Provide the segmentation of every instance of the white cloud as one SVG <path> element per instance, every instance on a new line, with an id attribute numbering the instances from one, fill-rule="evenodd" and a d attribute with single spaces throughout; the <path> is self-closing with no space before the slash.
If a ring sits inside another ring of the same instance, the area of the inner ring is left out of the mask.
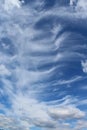
<path id="1" fill-rule="evenodd" d="M 49 110 L 49 111 L 52 117 L 53 116 L 55 118 L 61 119 L 65 119 L 70 118 L 68 119 L 72 118 L 70 119 L 75 118 L 81 118 L 85 116 L 85 113 L 76 108 L 72 106 L 65 106 L 61 108 L 54 108 Z"/>
<path id="2" fill-rule="evenodd" d="M 19 129 L 19 128 L 28 130 L 32 126 L 36 126 L 48 128 L 57 130 L 57 128 L 61 128 L 63 130 L 68 130 L 69 128 L 70 123 L 66 124 L 65 119 L 70 118 L 68 119 L 73 119 L 84 118 L 85 114 L 84 112 L 79 109 L 75 106 L 74 107 L 70 106 L 72 102 L 70 98 L 66 99 L 68 98 L 63 99 L 62 103 L 58 102 L 58 106 L 56 106 L 56 103 L 48 105 L 46 102 L 41 102 L 38 94 L 34 95 L 31 93 L 36 92 L 44 92 L 42 88 L 46 88 L 47 84 L 46 85 L 43 81 L 48 79 L 56 73 L 56 67 L 48 67 L 50 68 L 43 71 L 44 70 L 41 70 L 37 69 L 43 65 L 47 65 L 50 63 L 56 63 L 60 59 L 62 54 L 58 52 L 57 55 L 50 55 L 46 53 L 55 52 L 55 50 L 59 49 L 61 44 L 65 40 L 68 35 L 65 31 L 64 35 L 60 35 L 56 41 L 55 39 L 58 33 L 62 30 L 61 26 L 62 25 L 58 26 L 57 25 L 52 28 L 48 29 L 50 30 L 48 31 L 52 33 L 52 36 L 44 38 L 44 37 L 40 38 L 47 32 L 38 31 L 40 30 L 35 30 L 34 25 L 37 23 L 35 22 L 41 20 L 45 14 L 45 12 L 42 12 L 39 17 L 39 12 L 35 10 L 26 7 L 20 8 L 21 7 L 21 3 L 17 0 L 6 0 L 5 3 L 4 7 L 6 10 L 11 12 L 11 16 L 10 14 L 6 14 L 2 8 L 0 14 L 2 21 L 4 21 L 0 27 L 0 38 L 5 37 L 9 37 L 11 40 L 13 46 L 16 50 L 16 54 L 12 56 L 8 56 L 5 54 L 0 53 L 0 71 L 1 75 L 10 75 L 12 71 L 12 80 L 7 79 L 3 78 L 4 87 L 3 92 L 4 97 L 5 95 L 9 97 L 9 101 L 8 101 L 11 105 L 9 109 L 6 109 L 6 105 L 1 108 L 5 112 L 4 116 L 0 118 L 0 123 L 1 127 L 5 128 L 14 129 Z M 71 79 L 66 81 L 64 80 L 59 82 L 63 84 L 67 84 L 70 83 L 75 82 L 81 79 L 81 77 L 75 77 Z M 59 11 L 55 11 L 51 10 L 50 15 L 52 12 L 57 14 L 60 15 Z M 39 81 L 43 82 L 41 87 Z M 62 119 L 61 123 L 58 121 Z M 20 10 L 16 10 L 17 7 Z M 68 104 L 68 106 L 65 105 Z M 62 108 L 59 107 L 62 106 Z M 39 4 L 38 2 L 37 5 Z M 35 40 L 33 39 L 36 38 Z M 47 54 L 45 55 L 42 54 Z"/>
<path id="3" fill-rule="evenodd" d="M 7 10 L 7 11 L 14 8 L 15 7 L 20 8 L 21 6 L 21 2 L 18 0 L 5 0 L 4 5 L 5 10 Z"/>
<path id="4" fill-rule="evenodd" d="M 70 0 L 70 6 L 75 6 L 76 10 L 79 11 L 86 11 L 87 9 L 87 1 L 85 0 Z"/>
<path id="5" fill-rule="evenodd" d="M 68 80 L 60 80 L 54 84 L 56 84 L 61 85 L 75 83 L 73 82 L 77 82 L 83 79 L 83 77 L 81 76 L 76 76 Z"/>
<path id="6" fill-rule="evenodd" d="M 77 4 L 77 8 L 78 10 L 87 11 L 87 1 L 85 0 L 78 0 Z"/>
<path id="7" fill-rule="evenodd" d="M 0 76 L 6 76 L 4 75 L 9 76 L 11 75 L 11 72 L 7 69 L 5 65 L 1 64 L 0 67 Z"/>
<path id="8" fill-rule="evenodd" d="M 70 6 L 74 6 L 75 3 L 77 3 L 77 0 L 70 0 Z"/>
<path id="9" fill-rule="evenodd" d="M 9 115 L 13 117 L 18 117 L 16 118 L 21 119 L 20 122 L 25 121 L 25 124 L 29 122 L 30 126 L 30 127 L 35 125 L 36 126 L 47 128 L 58 128 L 60 125 L 59 121 L 62 119 L 61 126 L 62 124 L 61 128 L 65 126 L 65 127 L 67 126 L 65 122 L 68 119 L 78 119 L 82 118 L 82 119 L 86 116 L 84 112 L 77 108 L 75 106 L 62 104 L 60 102 L 61 108 L 60 106 L 52 105 L 48 105 L 44 102 L 39 102 L 38 100 L 34 99 L 28 95 L 20 93 L 20 94 L 15 95 L 15 98 L 12 98 L 12 108 L 9 113 Z"/>
<path id="10" fill-rule="evenodd" d="M 78 130 L 87 129 L 87 121 L 83 120 L 79 120 L 77 123 L 75 130 Z"/>
<path id="11" fill-rule="evenodd" d="M 70 0 L 70 3 L 71 9 L 74 5 L 73 11 L 76 11 L 74 13 L 77 18 L 79 17 L 82 18 L 87 17 L 87 12 L 86 14 L 87 10 L 87 1 L 85 0 Z"/>
<path id="12" fill-rule="evenodd" d="M 87 59 L 86 61 L 82 61 L 81 63 L 83 72 L 86 73 L 87 73 Z"/>
<path id="13" fill-rule="evenodd" d="M 11 117 L 5 116 L 3 114 L 1 115 L 0 113 L 0 129 L 6 129 L 15 130 L 19 130 L 21 128 L 23 130 L 23 129 L 28 130 L 29 130 L 29 124 L 24 121 L 23 120 L 20 125 L 20 122 L 20 121 Z"/>

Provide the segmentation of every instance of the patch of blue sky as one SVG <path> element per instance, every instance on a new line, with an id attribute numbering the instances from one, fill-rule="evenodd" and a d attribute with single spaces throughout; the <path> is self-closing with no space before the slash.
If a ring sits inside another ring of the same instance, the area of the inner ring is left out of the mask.
<path id="1" fill-rule="evenodd" d="M 30 130 L 43 130 L 41 128 L 37 127 L 34 127 L 30 128 Z"/>

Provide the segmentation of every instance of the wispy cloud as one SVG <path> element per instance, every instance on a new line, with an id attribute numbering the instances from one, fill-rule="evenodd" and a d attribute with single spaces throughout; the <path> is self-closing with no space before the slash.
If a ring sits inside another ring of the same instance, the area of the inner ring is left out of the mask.
<path id="1" fill-rule="evenodd" d="M 80 76 L 76 76 L 76 77 L 71 78 L 73 79 L 65 80 L 60 80 L 55 84 L 61 85 L 74 83 L 79 81 L 83 79 L 85 77 Z"/>
<path id="2" fill-rule="evenodd" d="M 34 5 L 27 7 L 26 5 L 22 5 L 21 1 L 16 0 L 10 1 L 12 0 L 5 0 L 4 2 L 0 2 L 2 8 L 0 10 L 1 21 L 0 22 L 1 26 L 0 27 L 0 44 L 2 48 L 0 52 L 0 82 L 1 80 L 0 89 L 0 102 L 1 100 L 0 109 L 0 128 L 5 129 L 9 129 L 13 130 L 22 129 L 29 130 L 31 127 L 36 126 L 40 127 L 44 129 L 55 129 L 59 128 L 63 130 L 69 130 L 73 123 L 71 120 L 77 120 L 78 124 L 73 127 L 73 129 L 78 129 L 79 120 L 83 120 L 86 116 L 86 112 L 82 111 L 77 107 L 75 98 L 69 96 L 65 97 L 60 100 L 47 102 L 41 100 L 39 93 L 47 93 L 46 91 L 50 84 L 53 76 L 57 77 L 56 82 L 55 84 L 64 85 L 77 82 L 85 77 L 79 76 L 72 77 L 68 80 L 59 80 L 58 77 L 60 76 L 59 72 L 62 66 L 63 66 L 63 62 L 67 62 L 71 58 L 76 57 L 76 54 L 80 53 L 75 53 L 72 49 L 67 47 L 65 42 L 72 32 L 62 30 L 65 29 L 65 22 L 59 17 L 62 16 L 62 18 L 66 14 L 67 18 L 71 17 L 71 14 L 66 10 L 61 7 L 62 12 L 65 12 L 64 15 L 60 14 L 60 7 L 59 10 L 55 8 L 51 10 L 45 10 L 43 9 L 40 13 L 36 7 L 40 7 L 45 3 L 40 0 L 39 2 L 35 2 Z M 86 72 L 86 62 L 82 62 L 83 71 Z M 71 49 L 72 50 L 71 54 L 66 52 Z M 40 24 L 43 24 L 43 27 L 39 28 Z M 52 16 L 50 20 L 50 16 L 51 12 L 53 17 Z M 70 121 L 66 122 L 68 118 Z M 76 4 L 79 6 L 81 3 Z M 52 18 L 53 22 L 50 22 Z M 56 76 L 56 75 L 58 71 L 58 76 Z M 5 99 L 7 101 L 4 101 L 4 97 Z M 61 19 L 59 22 L 59 18 Z"/>

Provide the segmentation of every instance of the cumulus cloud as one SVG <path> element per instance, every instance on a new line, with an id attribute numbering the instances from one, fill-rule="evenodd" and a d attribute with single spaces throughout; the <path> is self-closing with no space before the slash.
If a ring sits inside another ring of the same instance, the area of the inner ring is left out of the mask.
<path id="1" fill-rule="evenodd" d="M 66 127 L 71 127 L 67 125 L 66 122 L 67 119 L 71 120 L 71 119 L 75 120 L 73 119 L 81 119 L 79 118 L 83 119 L 86 115 L 85 116 L 85 112 L 81 111 L 80 109 L 76 108 L 76 106 L 71 106 L 69 105 L 65 106 L 65 104 L 63 104 L 59 103 L 61 104 L 57 104 L 61 106 L 51 105 L 53 104 L 48 105 L 44 102 L 39 102 L 38 100 L 30 98 L 29 95 L 25 95 L 20 94 L 16 95 L 15 100 L 13 98 L 12 104 L 13 102 L 12 108 L 9 114 L 11 116 L 19 118 L 17 119 L 22 119 L 19 121 L 23 122 L 22 121 L 28 122 L 30 123 L 30 127 L 34 125 L 39 127 L 46 128 L 51 128 L 55 129 L 59 127 L 60 127 L 60 120 L 62 121 L 61 124 L 61 128 Z"/>
<path id="2" fill-rule="evenodd" d="M 87 127 L 87 121 L 83 120 L 79 120 L 77 123 L 77 125 L 75 129 L 75 130 L 86 129 Z"/>
<path id="3" fill-rule="evenodd" d="M 65 119 L 70 118 L 68 119 L 72 118 L 70 119 L 75 118 L 81 118 L 85 116 L 85 113 L 76 108 L 75 108 L 72 106 L 65 106 L 61 108 L 54 108 L 50 110 L 50 114 L 55 118 L 61 119 Z"/>
<path id="4" fill-rule="evenodd" d="M 17 130 L 21 128 L 22 129 L 29 130 L 29 127 L 30 125 L 24 121 L 21 122 L 21 125 L 20 122 L 20 121 L 16 119 L 11 118 L 13 117 L 8 117 L 7 115 L 7 117 L 2 114 L 2 116 L 0 113 L 0 129 L 8 129 Z"/>

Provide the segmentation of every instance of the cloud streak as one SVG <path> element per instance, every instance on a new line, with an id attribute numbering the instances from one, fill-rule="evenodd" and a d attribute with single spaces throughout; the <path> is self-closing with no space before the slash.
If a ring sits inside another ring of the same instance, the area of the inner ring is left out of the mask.
<path id="1" fill-rule="evenodd" d="M 37 7 L 41 9 L 44 3 L 40 0 L 36 2 L 31 5 L 22 5 L 21 1 L 16 0 L 10 1 L 12 0 L 7 0 L 0 3 L 2 8 L 0 10 L 1 21 L 0 22 L 1 26 L 0 27 L 0 48 L 1 46 L 0 55 L 0 82 L 1 80 L 0 87 L 0 102 L 1 100 L 0 109 L 0 128 L 5 129 L 14 130 L 21 129 L 30 130 L 31 128 L 36 126 L 47 130 L 51 129 L 55 129 L 59 128 L 65 130 L 70 130 L 70 128 L 74 130 L 78 129 L 81 122 L 86 116 L 86 112 L 77 107 L 76 103 L 72 103 L 71 97 L 63 97 L 61 100 L 59 99 L 53 103 L 52 101 L 48 102 L 41 100 L 41 95 L 45 94 L 51 95 L 46 92 L 50 89 L 52 84 L 54 88 L 54 86 L 59 85 L 67 85 L 71 83 L 74 83 L 84 78 L 85 77 L 75 75 L 75 77 L 72 77 L 68 80 L 60 80 L 65 72 L 61 70 L 67 65 L 65 63 L 75 56 L 76 59 L 76 54 L 80 54 L 79 52 L 75 53 L 75 51 L 78 47 L 72 49 L 70 45 L 68 48 L 66 43 L 73 39 L 69 39 L 73 33 L 66 29 L 66 24 L 64 20 L 63 22 L 63 17 L 67 16 L 66 18 L 71 21 L 71 17 L 72 13 L 71 14 L 64 7 L 60 7 L 59 9 L 54 8 L 51 10 L 46 10 L 42 9 L 40 13 L 37 8 Z M 86 62 L 81 62 L 83 68 L 83 72 L 87 73 L 86 72 Z M 74 120 L 76 120 L 77 124 L 71 128 L 73 124 Z M 77 7 L 81 5 L 81 1 L 77 2 Z M 73 2 L 70 3 L 73 5 Z M 52 13 L 52 16 L 49 15 Z M 71 54 L 69 55 L 70 50 Z M 55 13 L 57 14 L 55 17 Z M 62 14 L 59 13 L 62 12 Z"/>

